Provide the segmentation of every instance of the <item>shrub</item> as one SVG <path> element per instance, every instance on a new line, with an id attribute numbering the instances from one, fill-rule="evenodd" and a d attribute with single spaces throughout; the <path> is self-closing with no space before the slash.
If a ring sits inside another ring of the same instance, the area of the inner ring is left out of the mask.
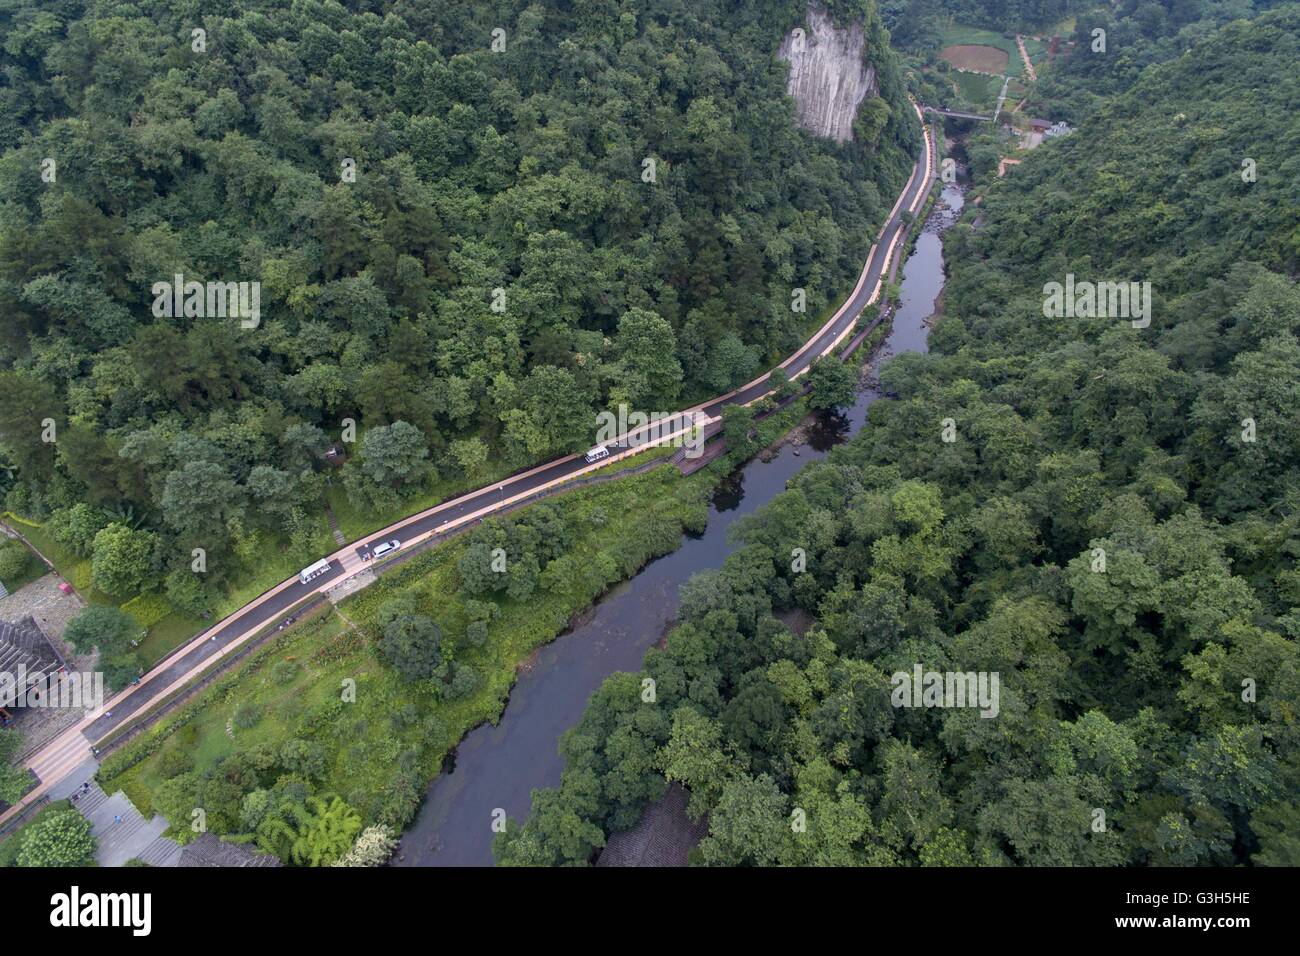
<path id="1" fill-rule="evenodd" d="M 162 752 L 158 760 L 157 769 L 159 776 L 165 779 L 170 779 L 193 769 L 194 763 L 189 753 L 184 747 L 177 744 L 173 744 Z"/>
<path id="2" fill-rule="evenodd" d="M 466 630 L 466 639 L 471 646 L 478 647 L 482 646 L 486 641 L 488 634 L 487 622 L 480 620 L 476 620 L 469 623 Z"/>
<path id="3" fill-rule="evenodd" d="M 255 726 L 262 718 L 262 708 L 255 703 L 245 703 L 236 708 L 233 717 L 233 724 L 240 729 L 249 729 Z"/>
<path id="4" fill-rule="evenodd" d="M 281 660 L 272 667 L 270 676 L 273 682 L 279 685 L 286 685 L 292 682 L 298 674 L 298 666 L 296 662 L 285 660 Z"/>
<path id="5" fill-rule="evenodd" d="M 31 556 L 25 547 L 19 542 L 14 539 L 0 544 L 0 581 L 11 581 L 21 577 L 28 567 Z"/>
<path id="6" fill-rule="evenodd" d="M 288 770 L 309 779 L 317 779 L 324 775 L 326 768 L 326 759 L 324 750 L 320 745 L 297 738 L 292 738 L 284 743 L 280 751 L 280 764 Z"/>
<path id="7" fill-rule="evenodd" d="M 469 665 L 454 662 L 451 666 L 452 673 L 450 682 L 444 686 L 444 693 L 447 700 L 457 700 L 462 699 L 474 693 L 483 683 L 481 676 Z"/>

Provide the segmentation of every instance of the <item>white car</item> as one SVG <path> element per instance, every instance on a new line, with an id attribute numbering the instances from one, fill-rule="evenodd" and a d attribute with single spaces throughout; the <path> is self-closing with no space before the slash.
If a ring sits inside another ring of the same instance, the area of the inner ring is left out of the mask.
<path id="1" fill-rule="evenodd" d="M 602 445 L 591 449 L 586 453 L 585 457 L 586 463 L 593 463 L 608 457 L 610 453 L 608 448 Z"/>
<path id="2" fill-rule="evenodd" d="M 394 539 L 389 541 L 378 544 L 371 549 L 371 557 L 376 558 L 381 557 L 401 547 L 401 540 Z"/>

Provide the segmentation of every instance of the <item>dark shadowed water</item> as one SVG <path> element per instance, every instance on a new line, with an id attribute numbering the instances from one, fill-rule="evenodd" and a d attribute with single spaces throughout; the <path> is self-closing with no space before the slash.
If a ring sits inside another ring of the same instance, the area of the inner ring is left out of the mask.
<path id="1" fill-rule="evenodd" d="M 404 836 L 393 863 L 403 866 L 491 865 L 494 810 L 503 809 L 512 820 L 527 817 L 532 789 L 559 785 L 563 764 L 557 749 L 560 734 L 578 722 L 591 694 L 611 672 L 639 670 L 645 652 L 663 636 L 676 614 L 679 587 L 696 571 L 719 567 L 731 551 L 726 535 L 734 520 L 768 503 L 805 464 L 821 457 L 860 428 L 877 393 L 867 389 L 850 410 L 810 431 L 810 445 L 784 447 L 769 461 L 753 461 L 715 491 L 705 533 L 686 539 L 678 550 L 647 565 L 640 573 L 602 598 L 585 621 L 538 651 L 529 669 L 520 674 L 499 724 L 474 728 L 459 745 L 454 762 L 432 782 L 415 822 Z M 953 220 L 962 203 L 962 193 L 950 185 L 904 266 L 899 306 L 883 355 L 926 350 L 927 321 L 944 282 L 940 230 Z"/>

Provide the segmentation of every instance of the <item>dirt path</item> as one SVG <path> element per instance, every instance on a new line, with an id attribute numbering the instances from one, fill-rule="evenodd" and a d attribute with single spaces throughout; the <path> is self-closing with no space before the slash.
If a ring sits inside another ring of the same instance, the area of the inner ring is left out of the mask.
<path id="1" fill-rule="evenodd" d="M 1026 74 L 1031 81 L 1036 81 L 1037 78 L 1035 69 L 1031 62 L 1024 43 L 1023 37 L 1017 33 L 1016 40 L 1025 68 Z"/>

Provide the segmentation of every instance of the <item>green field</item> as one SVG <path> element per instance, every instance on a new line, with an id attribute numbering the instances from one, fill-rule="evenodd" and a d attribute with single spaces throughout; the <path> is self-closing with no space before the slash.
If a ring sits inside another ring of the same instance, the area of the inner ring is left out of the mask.
<path id="1" fill-rule="evenodd" d="M 997 96 L 1001 89 L 1002 78 L 975 73 L 958 71 L 952 71 L 949 75 L 961 104 L 977 111 L 983 110 L 990 112 L 995 107 Z"/>
<path id="2" fill-rule="evenodd" d="M 953 24 L 941 29 L 940 49 L 954 45 L 979 45 L 995 47 L 1008 55 L 1008 71 L 1014 76 L 1019 76 L 1023 68 L 1017 46 L 1013 38 L 1008 38 L 990 30 Z"/>
<path id="3" fill-rule="evenodd" d="M 1007 37 L 994 31 L 955 24 L 949 24 L 940 31 L 939 49 L 954 45 L 981 45 L 995 47 L 1008 55 L 1007 73 L 1014 78 L 1021 77 L 1024 73 L 1023 62 L 1014 37 Z M 1040 64 L 1046 61 L 1046 45 L 1027 36 L 1024 39 L 1026 51 L 1036 68 L 1040 68 Z"/>

